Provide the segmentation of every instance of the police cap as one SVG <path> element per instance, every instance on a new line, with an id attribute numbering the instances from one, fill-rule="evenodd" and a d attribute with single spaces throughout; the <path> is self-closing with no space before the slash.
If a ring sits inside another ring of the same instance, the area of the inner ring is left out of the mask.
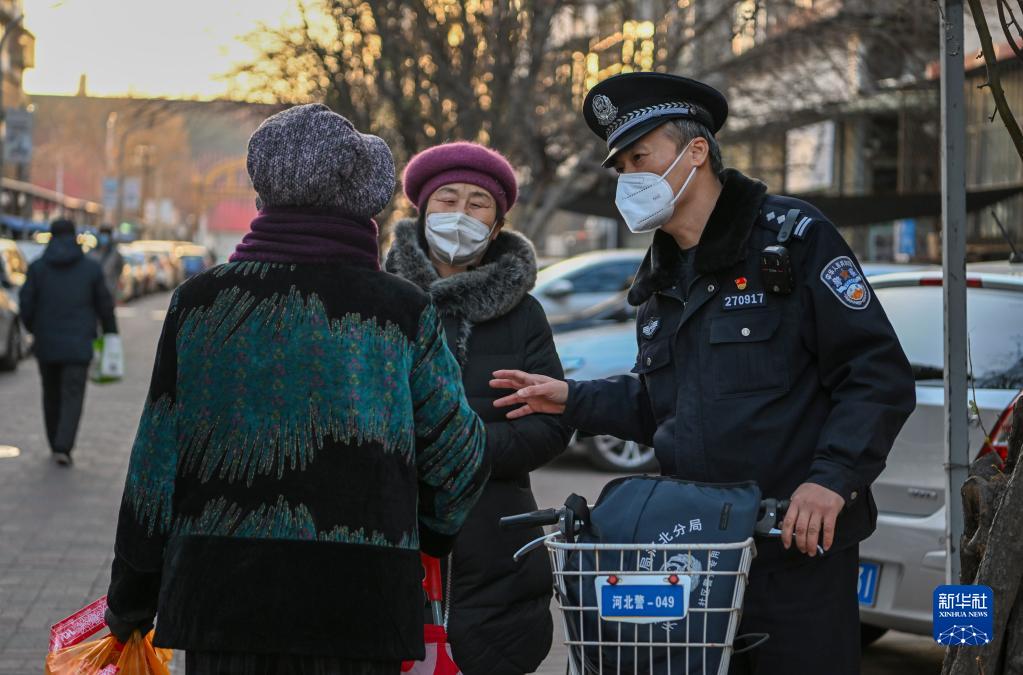
<path id="1" fill-rule="evenodd" d="M 687 118 L 697 120 L 716 134 L 724 124 L 728 110 L 727 101 L 719 91 L 703 83 L 684 77 L 662 73 L 643 72 L 617 75 L 600 82 L 589 91 L 583 106 L 584 117 L 591 130 L 607 142 L 609 153 L 603 166 L 610 166 L 618 152 L 670 119 Z"/>

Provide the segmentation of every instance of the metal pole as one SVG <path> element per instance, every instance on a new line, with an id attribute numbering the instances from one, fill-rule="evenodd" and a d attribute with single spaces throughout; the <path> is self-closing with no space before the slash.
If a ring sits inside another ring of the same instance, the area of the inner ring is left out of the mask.
<path id="1" fill-rule="evenodd" d="M 115 209 L 115 225 L 119 228 L 123 220 L 124 182 L 124 155 L 126 147 L 126 142 L 130 129 L 123 131 L 120 141 L 117 162 L 117 185 Z"/>
<path id="2" fill-rule="evenodd" d="M 942 0 L 941 55 L 942 197 L 944 342 L 945 453 L 946 461 L 946 579 L 948 583 L 960 583 L 960 548 L 964 525 L 961 489 L 967 477 L 969 462 L 967 382 L 967 324 L 965 259 L 966 255 L 964 64 L 963 41 L 963 0 Z"/>

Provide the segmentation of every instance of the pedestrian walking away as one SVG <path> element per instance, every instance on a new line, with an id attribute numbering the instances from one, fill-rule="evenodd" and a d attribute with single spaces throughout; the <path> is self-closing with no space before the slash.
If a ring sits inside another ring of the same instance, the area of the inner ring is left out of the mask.
<path id="1" fill-rule="evenodd" d="M 348 120 L 317 103 L 288 109 L 267 119 L 250 138 L 247 165 L 261 210 L 228 262 L 187 280 L 174 294 L 165 321 L 147 401 L 133 448 L 119 517 L 108 603 L 108 624 L 121 639 L 157 620 L 154 645 L 186 651 L 186 671 L 190 674 L 309 673 L 328 675 L 398 673 L 402 661 L 424 657 L 420 551 L 444 557 L 488 478 L 483 424 L 466 401 L 458 365 L 445 343 L 442 325 L 426 292 L 380 269 L 376 215 L 387 205 L 396 183 L 391 151 L 380 138 L 359 133 Z"/>
<path id="2" fill-rule="evenodd" d="M 583 108 L 587 125 L 608 144 L 606 165 L 619 171 L 616 204 L 630 230 L 655 234 L 629 294 L 629 302 L 638 307 L 636 376 L 572 383 L 511 369 L 497 372 L 492 386 L 517 392 L 496 402 L 515 420 L 537 413 L 562 413 L 568 423 L 590 433 L 607 434 L 653 446 L 664 476 L 717 484 L 756 480 L 765 497 L 791 500 L 779 541 L 759 542 L 739 634 L 768 633 L 773 636 L 764 646 L 733 658 L 730 672 L 769 675 L 784 673 L 858 674 L 860 653 L 857 590 L 858 544 L 874 530 L 877 512 L 870 491 L 898 432 L 916 404 L 913 374 L 892 328 L 850 248 L 825 216 L 808 202 L 768 193 L 766 185 L 723 166 L 715 136 L 727 117 L 727 102 L 719 92 L 700 82 L 668 74 L 638 73 L 610 77 L 590 90 Z"/>
<path id="3" fill-rule="evenodd" d="M 82 413 L 89 365 L 93 357 L 93 341 L 97 336 L 97 327 L 110 336 L 118 332 L 113 299 L 105 283 L 99 264 L 85 256 L 77 238 L 76 226 L 70 220 L 53 221 L 50 229 L 51 238 L 42 256 L 30 265 L 19 297 L 22 322 L 35 339 L 35 353 L 42 381 L 44 422 L 51 453 L 58 464 L 69 467 Z"/>
<path id="4" fill-rule="evenodd" d="M 113 227 L 104 224 L 99 230 L 97 237 L 97 246 L 89 252 L 90 257 L 100 264 L 108 290 L 114 299 L 118 299 L 118 286 L 125 262 L 118 249 Z"/>
<path id="5" fill-rule="evenodd" d="M 414 157 L 406 168 L 403 183 L 406 196 L 418 209 L 418 218 L 398 222 L 384 268 L 415 283 L 432 297 L 443 320 L 446 338 L 461 367 L 469 403 L 485 423 L 492 476 L 444 565 L 449 638 L 456 664 L 465 675 L 513 675 L 536 671 L 549 651 L 553 629 L 550 611 L 551 573 L 548 561 L 538 555 L 518 565 L 511 556 L 525 543 L 543 533 L 538 529 L 508 533 L 498 529 L 499 518 L 536 508 L 528 475 L 564 451 L 572 431 L 559 419 L 548 414 L 508 422 L 492 403 L 501 396 L 488 386 L 492 371 L 499 363 L 557 378 L 564 376 L 544 310 L 530 294 L 538 271 L 533 246 L 525 237 L 508 229 L 506 218 L 517 197 L 517 185 L 512 167 L 500 153 L 472 143 L 451 143 L 431 148 Z"/>

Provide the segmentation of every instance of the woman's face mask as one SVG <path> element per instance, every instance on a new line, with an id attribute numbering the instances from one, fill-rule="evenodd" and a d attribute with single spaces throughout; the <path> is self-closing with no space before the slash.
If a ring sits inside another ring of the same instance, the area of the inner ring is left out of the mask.
<path id="1" fill-rule="evenodd" d="M 679 192 L 675 195 L 667 177 L 685 155 L 692 142 L 691 140 L 662 175 L 646 172 L 621 174 L 618 179 L 615 203 L 630 230 L 637 234 L 653 231 L 667 223 L 673 214 L 675 205 L 685 191 L 695 174 L 698 167 L 693 167 Z"/>
<path id="2" fill-rule="evenodd" d="M 490 238 L 495 226 L 490 226 L 462 212 L 439 212 L 427 214 L 425 221 L 425 234 L 430 249 L 439 260 L 455 267 L 461 267 L 473 263 L 484 254 L 490 243 Z"/>

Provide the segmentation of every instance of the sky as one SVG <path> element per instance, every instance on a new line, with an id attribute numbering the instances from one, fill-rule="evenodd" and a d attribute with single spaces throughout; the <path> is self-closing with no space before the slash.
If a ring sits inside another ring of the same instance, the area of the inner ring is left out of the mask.
<path id="1" fill-rule="evenodd" d="M 277 26 L 294 14 L 293 0 L 24 0 L 26 26 L 36 37 L 36 66 L 25 73 L 24 86 L 29 94 L 75 94 L 82 74 L 87 76 L 87 93 L 96 96 L 116 96 L 120 95 L 212 98 L 227 93 L 227 83 L 216 78 L 253 53 L 236 38 L 257 28 L 260 22 Z"/>

